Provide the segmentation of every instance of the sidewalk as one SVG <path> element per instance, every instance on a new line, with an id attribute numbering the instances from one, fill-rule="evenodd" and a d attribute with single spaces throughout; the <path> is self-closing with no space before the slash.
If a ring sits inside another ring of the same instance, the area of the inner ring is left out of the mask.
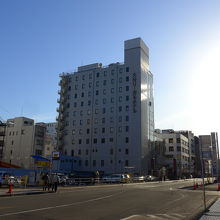
<path id="1" fill-rule="evenodd" d="M 38 194 L 49 193 L 52 191 L 43 191 L 41 187 L 29 187 L 25 188 L 13 188 L 12 193 L 8 193 L 8 188 L 0 188 L 0 197 L 14 196 L 25 195 Z"/>
<path id="2" fill-rule="evenodd" d="M 199 219 L 202 220 L 219 220 L 220 218 L 220 199 L 218 199 L 209 209 L 209 211 L 203 214 L 203 216 Z"/>

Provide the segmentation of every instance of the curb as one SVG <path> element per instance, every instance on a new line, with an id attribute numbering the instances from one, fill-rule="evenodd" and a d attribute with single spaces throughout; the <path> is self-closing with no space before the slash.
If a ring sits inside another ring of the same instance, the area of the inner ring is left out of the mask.
<path id="1" fill-rule="evenodd" d="M 45 191 L 47 192 L 43 191 L 26 191 L 28 192 L 15 193 L 17 192 L 13 193 L 9 194 L 11 193 L 0 194 L 0 197 L 11 197 L 15 196 L 30 195 L 39 194 L 54 193 L 51 191 Z"/>
<path id="2" fill-rule="evenodd" d="M 211 206 L 217 201 L 218 197 L 217 196 L 213 198 L 212 198 L 206 202 L 207 206 L 206 210 L 204 210 L 203 205 L 199 207 L 198 212 L 192 215 L 190 219 L 193 220 L 198 220 L 202 217 L 204 213 L 208 211 Z"/>

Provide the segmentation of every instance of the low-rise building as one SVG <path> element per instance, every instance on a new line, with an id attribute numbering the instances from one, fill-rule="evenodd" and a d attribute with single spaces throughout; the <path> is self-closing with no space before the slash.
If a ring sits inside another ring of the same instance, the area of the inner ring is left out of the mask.
<path id="1" fill-rule="evenodd" d="M 190 163 L 189 156 L 190 158 L 189 149 L 189 145 L 188 138 L 182 134 L 171 129 L 167 130 L 162 130 L 161 133 L 157 133 L 157 137 L 164 140 L 165 144 L 165 160 L 164 162 L 167 170 L 167 174 L 169 178 L 181 178 L 185 176 L 187 177 L 191 174 L 190 171 Z"/>

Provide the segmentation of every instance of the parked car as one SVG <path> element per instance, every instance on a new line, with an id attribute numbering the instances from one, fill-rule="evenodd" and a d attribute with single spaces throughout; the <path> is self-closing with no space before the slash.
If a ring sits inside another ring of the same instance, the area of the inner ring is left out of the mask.
<path id="1" fill-rule="evenodd" d="M 10 178 L 11 177 L 13 176 L 9 173 L 5 171 L 0 171 L 0 187 L 5 186 L 3 185 L 8 185 L 8 182 Z"/>
<path id="2" fill-rule="evenodd" d="M 71 183 L 73 185 L 80 185 L 95 184 L 96 173 L 91 171 L 75 171 L 73 172 L 68 175 L 68 180 L 66 181 L 70 184 Z"/>
<path id="3" fill-rule="evenodd" d="M 101 181 L 104 183 L 125 183 L 129 181 L 130 180 L 130 176 L 127 174 L 113 174 L 109 175 L 103 176 Z"/>
<path id="4" fill-rule="evenodd" d="M 159 180 L 159 178 L 151 175 L 147 175 L 146 177 L 145 175 L 145 179 L 146 183 L 148 181 L 155 181 Z"/>
<path id="5" fill-rule="evenodd" d="M 132 181 L 135 182 L 144 182 L 145 181 L 145 177 L 143 176 L 134 175 L 132 178 Z"/>

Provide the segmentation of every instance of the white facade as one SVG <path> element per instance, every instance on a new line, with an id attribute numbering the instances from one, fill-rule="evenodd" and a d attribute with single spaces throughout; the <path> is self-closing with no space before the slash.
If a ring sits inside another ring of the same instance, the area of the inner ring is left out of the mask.
<path id="1" fill-rule="evenodd" d="M 23 117 L 20 117 L 16 118 L 7 120 L 6 141 L 5 147 L 3 153 L 3 160 L 4 162 L 19 166 L 25 168 L 31 168 L 33 165 L 33 160 L 30 155 L 33 155 L 34 149 L 34 120 L 27 118 Z"/>
<path id="2" fill-rule="evenodd" d="M 168 166 L 167 169 L 169 173 L 169 176 L 172 176 L 176 178 L 183 177 L 184 175 L 188 175 L 191 174 L 190 171 L 190 152 L 188 138 L 182 134 L 178 132 L 175 132 L 171 130 L 165 130 L 161 132 L 163 133 L 157 133 L 157 136 L 165 141 L 165 153 L 166 159 L 165 164 L 169 165 Z"/>
<path id="3" fill-rule="evenodd" d="M 59 112 L 58 123 L 58 147 L 65 155 L 76 156 L 80 157 L 79 165 L 81 170 L 103 171 L 107 173 L 129 172 L 148 173 L 148 169 L 150 161 L 149 154 L 150 146 L 153 140 L 154 124 L 153 77 L 152 73 L 149 70 L 149 52 L 147 46 L 140 38 L 125 41 L 125 50 L 124 63 L 115 63 L 105 67 L 98 63 L 86 66 L 78 67 L 78 72 L 61 74 L 60 86 L 61 86 L 58 112 Z"/>

